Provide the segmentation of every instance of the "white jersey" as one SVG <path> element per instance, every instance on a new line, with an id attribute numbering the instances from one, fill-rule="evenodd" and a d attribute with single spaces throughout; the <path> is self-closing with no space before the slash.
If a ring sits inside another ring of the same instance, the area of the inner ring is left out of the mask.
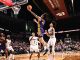
<path id="1" fill-rule="evenodd" d="M 48 31 L 50 38 L 55 38 L 55 29 L 53 28 L 49 28 Z"/>
<path id="2" fill-rule="evenodd" d="M 11 45 L 11 40 L 10 39 L 6 39 L 7 43 L 6 41 L 6 48 L 9 50 L 14 51 L 14 50 Z"/>
<path id="3" fill-rule="evenodd" d="M 52 51 L 55 55 L 54 51 L 55 53 L 55 46 L 56 40 L 55 33 L 55 29 L 53 28 L 49 28 L 48 31 L 50 37 L 48 42 L 48 48 L 50 52 L 50 48 L 49 47 L 52 46 Z"/>
<path id="4" fill-rule="evenodd" d="M 34 37 L 30 36 L 29 41 L 30 41 L 30 45 L 38 45 L 39 41 L 38 42 L 38 37 Z"/>
<path id="5" fill-rule="evenodd" d="M 6 39 L 7 43 L 6 41 L 6 47 L 10 47 L 11 45 L 11 40 L 10 39 Z"/>

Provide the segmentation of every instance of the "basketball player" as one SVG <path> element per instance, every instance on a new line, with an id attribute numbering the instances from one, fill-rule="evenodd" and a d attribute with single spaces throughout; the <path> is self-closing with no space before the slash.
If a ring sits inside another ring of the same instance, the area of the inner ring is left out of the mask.
<path id="1" fill-rule="evenodd" d="M 0 51 L 2 51 L 2 55 L 4 55 L 4 53 L 6 53 L 6 50 L 5 49 L 6 49 L 5 44 L 6 43 L 5 36 L 3 33 L 0 33 Z M 5 55 L 7 55 L 5 54 Z M 8 57 L 6 56 L 6 57 Z"/>
<path id="2" fill-rule="evenodd" d="M 43 45 L 45 51 L 47 44 L 44 40 L 43 38 L 44 32 L 45 32 L 43 26 L 44 28 L 45 20 L 43 18 L 45 17 L 43 16 L 47 13 L 42 14 L 41 16 L 37 16 L 32 10 L 32 6 L 30 5 L 28 5 L 27 8 L 28 11 L 32 13 L 31 14 L 37 19 L 34 19 L 34 22 L 36 22 L 38 27 L 37 32 L 39 38 L 39 42 Z"/>
<path id="3" fill-rule="evenodd" d="M 6 42 L 6 50 L 8 51 L 7 55 L 9 55 L 7 58 L 7 60 L 12 60 L 10 59 L 14 60 L 14 50 L 12 46 L 11 45 L 11 40 L 10 35 L 7 35 Z"/>
<path id="4" fill-rule="evenodd" d="M 36 37 L 34 32 L 33 31 L 32 36 L 29 37 L 30 45 L 30 53 L 31 51 L 30 60 L 31 60 L 31 58 L 34 52 L 37 52 L 38 54 L 38 60 L 39 60 L 40 56 L 38 42 L 39 44 L 38 37 Z"/>
<path id="5" fill-rule="evenodd" d="M 56 41 L 55 32 L 55 28 L 53 26 L 53 22 L 50 23 L 50 28 L 48 29 L 48 33 L 46 33 L 50 38 L 49 37 L 48 46 L 48 50 L 51 55 L 52 53 L 53 58 L 55 54 L 55 45 Z"/>
<path id="6" fill-rule="evenodd" d="M 37 20 L 35 19 L 34 18 L 34 22 L 36 22 L 38 27 L 39 30 L 40 28 L 40 33 L 39 31 L 37 32 L 40 43 L 44 46 L 43 47 L 42 52 L 44 48 L 45 51 L 46 49 L 47 44 L 44 40 L 43 37 L 45 32 L 44 29 L 45 20 L 38 16 Z M 40 25 L 39 27 L 38 25 L 38 21 Z"/>
<path id="7" fill-rule="evenodd" d="M 33 19 L 35 20 L 33 21 L 37 23 L 38 28 L 40 28 L 41 34 L 43 37 L 45 30 L 44 32 L 44 28 L 45 20 L 43 18 L 45 14 L 45 13 L 40 16 L 37 16 L 37 19 Z M 39 23 L 40 25 L 39 27 L 38 25 Z"/>

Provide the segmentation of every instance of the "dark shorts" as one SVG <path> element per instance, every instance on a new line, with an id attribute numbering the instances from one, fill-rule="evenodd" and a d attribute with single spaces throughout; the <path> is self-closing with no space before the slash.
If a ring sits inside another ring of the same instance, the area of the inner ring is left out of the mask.
<path id="1" fill-rule="evenodd" d="M 6 48 L 4 43 L 2 43 L 4 44 L 0 43 L 0 51 L 2 50 L 6 50 L 4 49 Z"/>

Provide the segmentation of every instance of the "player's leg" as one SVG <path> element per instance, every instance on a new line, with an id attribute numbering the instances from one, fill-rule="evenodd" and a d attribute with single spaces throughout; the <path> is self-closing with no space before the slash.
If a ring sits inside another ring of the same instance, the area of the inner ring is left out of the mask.
<path id="1" fill-rule="evenodd" d="M 50 44 L 52 44 L 52 55 L 54 60 L 55 60 L 55 50 L 56 38 L 53 38 L 52 41 L 54 41 Z"/>
<path id="2" fill-rule="evenodd" d="M 8 49 L 7 48 L 8 57 L 7 55 L 7 60 L 10 60 L 11 59 L 10 55 L 11 51 Z"/>
<path id="3" fill-rule="evenodd" d="M 45 55 L 48 51 L 48 49 L 46 49 L 43 55 Z"/>
<path id="4" fill-rule="evenodd" d="M 37 54 L 38 60 L 40 59 L 40 54 L 38 45 L 36 45 L 35 48 L 35 52 L 37 52 L 38 56 Z"/>
<path id="5" fill-rule="evenodd" d="M 40 52 L 36 52 L 38 53 L 37 57 L 38 55 L 38 60 L 40 59 Z"/>
<path id="6" fill-rule="evenodd" d="M 55 45 L 52 45 L 52 54 L 53 60 L 55 60 Z"/>
<path id="7" fill-rule="evenodd" d="M 45 55 L 49 50 L 50 52 L 49 46 L 50 48 L 50 38 L 48 42 L 46 45 L 46 49 L 43 55 Z"/>
<path id="8" fill-rule="evenodd" d="M 13 59 L 11 60 L 15 60 L 14 57 L 14 49 L 12 47 L 8 47 L 8 53 L 9 51 L 8 60 Z"/>
<path id="9" fill-rule="evenodd" d="M 48 60 L 54 60 L 53 57 L 53 38 L 50 38 L 48 42 L 48 52 L 49 50 L 48 56 Z"/>
<path id="10" fill-rule="evenodd" d="M 13 51 L 9 51 L 9 53 L 8 60 L 13 59 L 11 60 L 15 60 L 14 57 L 14 52 Z"/>
<path id="11" fill-rule="evenodd" d="M 47 42 L 45 45 L 45 43 L 41 45 L 41 52 L 44 51 L 46 51 L 47 47 Z"/>
<path id="12" fill-rule="evenodd" d="M 44 41 L 43 47 L 44 45 L 44 52 L 47 48 L 47 43 Z"/>
<path id="13" fill-rule="evenodd" d="M 6 60 L 8 60 L 8 51 L 9 50 L 5 49 L 5 54 Z"/>
<path id="14" fill-rule="evenodd" d="M 11 51 L 12 51 L 12 57 L 11 55 L 12 59 L 13 60 L 15 60 L 14 56 L 14 52 L 13 47 Z"/>
<path id="15" fill-rule="evenodd" d="M 48 49 L 47 48 L 47 44 L 44 40 L 43 37 L 39 37 L 39 42 L 43 45 L 41 51 L 47 51 Z"/>
<path id="16" fill-rule="evenodd" d="M 52 47 L 52 51 L 55 56 L 55 50 L 56 38 L 51 39 L 53 40 Z"/>
<path id="17" fill-rule="evenodd" d="M 31 52 L 29 59 L 30 60 L 31 60 L 32 56 L 34 52 L 34 46 L 32 45 L 30 45 L 30 54 Z"/>
<path id="18" fill-rule="evenodd" d="M 32 56 L 34 52 L 31 52 L 29 59 L 30 60 L 31 60 Z"/>

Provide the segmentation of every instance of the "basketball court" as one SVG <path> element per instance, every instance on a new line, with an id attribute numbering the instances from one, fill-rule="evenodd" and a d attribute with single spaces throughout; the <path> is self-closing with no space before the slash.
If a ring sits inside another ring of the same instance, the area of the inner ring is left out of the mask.
<path id="1" fill-rule="evenodd" d="M 80 52 L 62 52 L 64 53 L 60 52 L 56 52 L 55 56 L 55 60 L 80 60 Z M 29 60 L 29 58 L 30 54 L 18 54 L 20 55 L 15 55 L 15 60 Z M 43 53 L 41 53 L 40 56 L 40 60 L 48 60 L 48 54 L 47 54 L 43 56 Z M 31 60 L 38 60 L 37 54 L 34 53 Z M 4 55 L 3 57 L 0 57 L 0 60 L 5 60 L 5 59 Z"/>

